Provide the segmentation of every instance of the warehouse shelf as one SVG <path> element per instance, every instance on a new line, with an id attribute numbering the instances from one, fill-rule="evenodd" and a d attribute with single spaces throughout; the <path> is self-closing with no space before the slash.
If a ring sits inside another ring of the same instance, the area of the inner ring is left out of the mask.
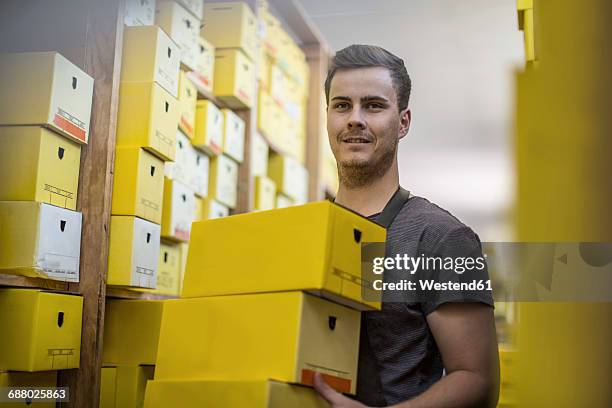
<path id="1" fill-rule="evenodd" d="M 106 297 L 109 298 L 132 299 L 139 300 L 158 300 L 173 299 L 177 298 L 176 296 L 164 295 L 139 291 L 121 287 L 114 287 L 108 286 L 106 290 Z"/>
<path id="2" fill-rule="evenodd" d="M 17 275 L 0 274 L 0 286 L 24 288 L 35 288 L 65 292 L 71 292 L 69 285 L 69 283 L 65 282 L 41 278 L 21 276 Z"/>

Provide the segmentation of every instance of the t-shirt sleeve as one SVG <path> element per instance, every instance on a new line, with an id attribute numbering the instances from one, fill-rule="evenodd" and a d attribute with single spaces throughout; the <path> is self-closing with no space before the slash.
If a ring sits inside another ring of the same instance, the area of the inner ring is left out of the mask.
<path id="1" fill-rule="evenodd" d="M 428 267 L 419 271 L 420 279 L 433 284 L 421 294 L 421 307 L 426 316 L 442 304 L 452 302 L 466 303 L 472 301 L 494 306 L 486 262 L 479 237 L 468 226 L 460 226 L 452 229 L 436 242 L 424 240 L 419 252 L 428 263 Z"/>

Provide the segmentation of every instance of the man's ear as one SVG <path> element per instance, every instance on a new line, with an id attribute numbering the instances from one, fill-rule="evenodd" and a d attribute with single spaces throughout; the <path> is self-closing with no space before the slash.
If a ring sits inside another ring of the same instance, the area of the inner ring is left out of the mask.
<path id="1" fill-rule="evenodd" d="M 400 115 L 399 139 L 401 139 L 405 136 L 407 135 L 410 126 L 411 120 L 411 109 L 407 108 L 400 112 Z"/>

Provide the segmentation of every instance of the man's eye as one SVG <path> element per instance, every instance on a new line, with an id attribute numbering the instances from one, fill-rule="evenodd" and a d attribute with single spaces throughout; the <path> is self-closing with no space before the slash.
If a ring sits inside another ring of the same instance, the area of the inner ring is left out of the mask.
<path id="1" fill-rule="evenodd" d="M 348 108 L 348 104 L 346 103 L 339 103 L 335 104 L 334 108 L 337 109 L 344 109 Z"/>
<path id="2" fill-rule="evenodd" d="M 371 103 L 367 105 L 368 110 L 369 109 L 382 109 L 385 107 L 382 104 L 378 103 Z"/>

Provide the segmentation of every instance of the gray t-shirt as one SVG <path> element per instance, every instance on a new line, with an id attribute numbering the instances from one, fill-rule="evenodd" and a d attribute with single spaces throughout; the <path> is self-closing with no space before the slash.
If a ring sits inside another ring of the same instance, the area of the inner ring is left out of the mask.
<path id="1" fill-rule="evenodd" d="M 362 314 L 357 392 L 356 399 L 369 406 L 385 406 L 398 403 L 419 395 L 441 378 L 444 369 L 440 353 L 425 317 L 443 303 L 452 302 L 480 302 L 493 306 L 491 291 L 433 291 L 427 297 L 414 302 L 383 302 L 381 311 L 366 312 Z M 386 256 L 404 255 L 415 256 L 426 254 L 475 257 L 483 255 L 479 238 L 474 232 L 449 213 L 422 197 L 412 196 L 404 205 L 387 231 Z M 486 269 L 479 276 L 486 279 L 488 275 Z M 368 218 L 376 219 L 375 215 Z"/>

